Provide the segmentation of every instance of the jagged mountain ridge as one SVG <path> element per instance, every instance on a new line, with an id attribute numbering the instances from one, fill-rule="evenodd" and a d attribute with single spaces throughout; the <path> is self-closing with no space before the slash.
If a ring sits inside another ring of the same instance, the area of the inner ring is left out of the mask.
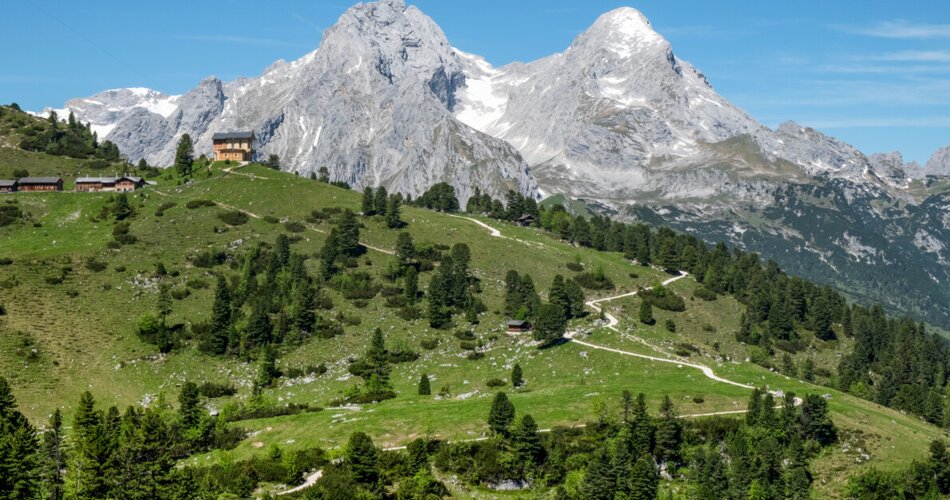
<path id="1" fill-rule="evenodd" d="M 278 61 L 258 77 L 225 83 L 211 77 L 177 100 L 178 108 L 166 117 L 138 105 L 123 114 L 108 137 L 133 159 L 144 155 L 152 163 L 169 164 L 179 135 L 191 133 L 200 151 L 208 151 L 214 131 L 250 128 L 258 133 L 261 154 L 278 153 L 285 168 L 306 174 L 326 165 L 335 177 L 360 187 L 380 185 L 414 195 L 442 179 L 454 185 L 464 202 L 475 186 L 499 198 L 510 187 L 527 194 L 563 194 L 590 201 L 612 213 L 670 224 L 712 241 L 722 239 L 755 250 L 812 279 L 834 283 L 854 295 L 880 301 L 950 326 L 947 232 L 950 221 L 939 216 L 942 200 L 912 196 L 901 159 L 884 155 L 869 157 L 842 141 L 790 121 L 771 131 L 717 94 L 701 72 L 679 58 L 639 11 L 627 7 L 604 14 L 563 52 L 535 61 L 494 68 L 482 58 L 453 48 L 437 25 L 420 11 L 395 0 L 353 6 L 325 33 L 319 49 L 292 63 Z M 906 287 L 912 290 L 910 305 L 867 270 L 876 266 L 921 271 Z M 859 231 L 859 227 L 877 227 L 883 234 Z M 931 217 L 914 216 L 929 209 Z"/>

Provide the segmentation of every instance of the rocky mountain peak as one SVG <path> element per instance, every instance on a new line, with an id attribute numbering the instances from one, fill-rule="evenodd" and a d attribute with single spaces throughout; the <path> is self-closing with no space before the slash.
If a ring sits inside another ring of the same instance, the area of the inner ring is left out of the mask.
<path id="1" fill-rule="evenodd" d="M 654 30 L 649 20 L 638 10 L 628 7 L 624 7 L 613 10 L 602 15 L 583 33 L 575 41 L 573 46 L 592 46 L 601 47 L 622 59 L 631 58 L 644 51 L 660 50 L 666 52 L 670 50 L 670 45 L 663 37 Z"/>
<path id="2" fill-rule="evenodd" d="M 950 176 L 950 144 L 937 150 L 928 161 L 924 169 L 925 175 L 931 175 Z"/>

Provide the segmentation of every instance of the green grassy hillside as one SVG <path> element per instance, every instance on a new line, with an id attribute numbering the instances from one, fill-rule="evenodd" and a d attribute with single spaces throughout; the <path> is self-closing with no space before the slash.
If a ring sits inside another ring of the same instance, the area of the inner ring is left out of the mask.
<path id="1" fill-rule="evenodd" d="M 238 395 L 209 402 L 214 409 L 250 397 L 257 364 L 237 358 L 201 354 L 192 344 L 164 355 L 134 334 L 140 316 L 155 309 L 160 281 L 176 292 L 169 321 L 188 325 L 210 318 L 215 273 L 237 276 L 243 256 L 258 242 L 272 243 L 279 233 L 293 237 L 292 252 L 313 256 L 323 247 L 329 223 L 304 223 L 311 211 L 329 208 L 360 209 L 360 194 L 254 165 L 228 173 L 218 168 L 200 171 L 189 184 L 164 174 L 159 185 L 131 194 L 130 232 L 139 242 L 110 249 L 115 221 L 100 215 L 114 195 L 68 193 L 22 194 L 0 197 L 0 203 L 18 206 L 24 220 L 0 229 L 0 257 L 10 260 L 0 268 L 0 302 L 8 312 L 0 318 L 0 374 L 10 380 L 22 412 L 39 423 L 57 407 L 71 413 L 81 391 L 91 390 L 101 403 L 120 406 L 174 399 L 183 381 L 236 383 Z M 615 295 L 649 286 L 670 276 L 651 268 L 633 265 L 621 255 L 570 246 L 536 229 L 484 221 L 502 230 L 502 239 L 468 219 L 407 206 L 401 215 L 417 245 L 466 243 L 471 250 L 471 267 L 481 283 L 487 310 L 472 329 L 485 356 L 472 360 L 452 331 L 432 330 L 426 320 L 404 321 L 379 296 L 359 305 L 328 289 L 336 313 L 361 320 L 333 339 L 314 338 L 280 352 L 279 367 L 284 369 L 325 363 L 326 374 L 281 380 L 275 388 L 264 389 L 264 396 L 277 404 L 304 403 L 327 407 L 358 381 L 347 372 L 348 360 L 363 353 L 373 328 L 382 328 L 388 345 L 418 351 L 420 360 L 396 365 L 391 380 L 398 397 L 378 404 L 238 422 L 253 433 L 234 450 L 192 458 L 197 463 L 262 454 L 273 443 L 285 448 L 338 448 L 355 429 L 367 432 L 381 446 L 400 446 L 421 435 L 463 440 L 486 434 L 486 409 L 495 390 L 485 383 L 492 378 L 507 380 L 513 363 L 520 363 L 528 383 L 522 390 L 506 388 L 519 411 L 532 414 L 542 429 L 616 416 L 620 391 L 644 392 L 652 409 L 668 393 L 682 416 L 743 409 L 750 391 L 708 379 L 696 369 L 593 350 L 572 342 L 539 351 L 527 335 L 508 335 L 503 328 L 504 275 L 510 268 L 531 275 L 543 296 L 556 274 L 572 275 L 566 264 L 580 261 L 587 270 L 601 268 L 617 287 L 600 295 Z M 820 369 L 833 369 L 845 345 L 814 341 L 791 359 L 796 371 L 785 375 L 751 362 L 749 349 L 734 340 L 743 306 L 727 295 L 708 302 L 691 298 L 697 283 L 688 277 L 669 286 L 687 299 L 686 312 L 655 311 L 657 325 L 647 328 L 636 321 L 639 298 L 610 301 L 606 309 L 618 318 L 624 335 L 602 328 L 593 315 L 577 321 L 570 328 L 590 331 L 588 342 L 665 358 L 689 354 L 689 361 L 712 367 L 718 375 L 744 383 L 788 391 L 826 393 L 844 439 L 818 457 L 816 489 L 821 495 L 839 494 L 848 475 L 869 464 L 891 470 L 927 454 L 928 442 L 944 433 L 919 419 L 798 379 L 799 369 L 808 358 L 819 368 L 815 383 L 826 381 Z M 358 259 L 358 268 L 381 282 L 399 233 L 375 218 L 363 218 L 361 241 L 371 249 Z M 196 267 L 188 257 L 210 250 L 225 252 L 228 261 L 212 268 Z M 416 396 L 416 385 L 423 372 L 432 379 L 433 395 L 446 388 L 446 397 Z M 229 226 L 218 215 L 236 209 L 251 215 L 245 225 Z M 64 174 L 71 166 L 58 158 L 33 169 Z M 218 205 L 189 209 L 188 201 L 212 200 Z M 667 318 L 677 323 L 676 334 L 662 328 Z M 311 257 L 305 264 L 315 275 L 319 261 Z M 169 273 L 163 278 L 155 276 L 159 261 Z M 423 290 L 433 273 L 420 275 Z M 434 350 L 421 345 L 438 338 Z M 781 358 L 770 361 L 782 370 Z"/>

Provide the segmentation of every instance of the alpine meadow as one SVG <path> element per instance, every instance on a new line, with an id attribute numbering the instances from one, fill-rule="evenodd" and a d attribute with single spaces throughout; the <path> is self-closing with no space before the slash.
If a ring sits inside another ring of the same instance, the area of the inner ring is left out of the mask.
<path id="1" fill-rule="evenodd" d="M 318 48 L 291 62 L 278 60 L 256 77 L 224 81 L 212 76 L 180 95 L 139 87 L 117 88 L 43 108 L 28 95 L 7 95 L 1 74 L 0 181 L 0 499 L 380 499 L 501 498 L 600 500 L 666 499 L 950 498 L 950 145 L 939 149 L 923 166 L 898 154 L 868 154 L 817 129 L 788 122 L 771 129 L 712 89 L 716 77 L 680 59 L 642 11 L 625 6 L 601 14 L 562 51 L 535 60 L 496 65 L 452 45 L 449 35 L 419 7 L 399 0 L 380 0 L 348 7 L 324 32 Z M 279 53 L 295 46 L 229 25 L 234 35 L 177 37 L 178 42 Z M 580 7 L 553 0 L 495 7 L 498 11 L 540 8 L 552 16 Z M 203 61 L 207 73 L 232 71 L 224 59 Z M 465 17 L 460 5 L 436 4 L 432 12 Z M 917 25 L 904 21 L 876 26 L 901 29 L 899 39 Z M 134 48 L 109 48 L 116 63 Z M 492 37 L 492 25 L 466 36 Z M 116 17 L 141 8 L 113 6 Z M 84 80 L 65 81 L 67 96 Z"/>

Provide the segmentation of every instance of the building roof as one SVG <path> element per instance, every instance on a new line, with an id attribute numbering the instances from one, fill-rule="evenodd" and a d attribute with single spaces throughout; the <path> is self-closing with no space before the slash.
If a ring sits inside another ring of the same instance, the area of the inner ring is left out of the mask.
<path id="1" fill-rule="evenodd" d="M 22 185 L 25 184 L 54 184 L 62 182 L 62 179 L 59 177 L 26 177 L 18 179 L 18 184 Z"/>
<path id="2" fill-rule="evenodd" d="M 243 139 L 254 139 L 254 133 L 250 131 L 231 131 L 229 132 L 219 132 L 212 135 L 212 140 Z"/>
<path id="3" fill-rule="evenodd" d="M 76 179 L 76 183 L 79 183 L 114 184 L 118 178 L 114 177 L 80 177 Z"/>
<path id="4" fill-rule="evenodd" d="M 0 179 L 0 187 L 11 187 L 16 185 L 17 181 L 16 180 L 12 180 Z"/>
<path id="5" fill-rule="evenodd" d="M 521 327 L 525 326 L 529 323 L 528 322 L 524 320 L 509 320 L 506 324 L 510 327 Z"/>

